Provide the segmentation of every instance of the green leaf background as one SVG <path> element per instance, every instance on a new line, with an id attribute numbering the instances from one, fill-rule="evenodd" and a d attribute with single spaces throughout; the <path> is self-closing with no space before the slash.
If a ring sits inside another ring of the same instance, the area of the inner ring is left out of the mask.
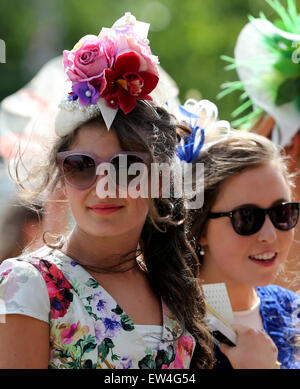
<path id="1" fill-rule="evenodd" d="M 240 31 L 248 21 L 248 14 L 258 16 L 261 10 L 269 18 L 274 19 L 275 13 L 264 0 L 131 0 L 116 0 L 108 2 L 107 0 L 53 0 L 49 1 L 31 0 L 2 0 L 0 4 L 0 38 L 6 42 L 6 64 L 0 64 L 0 101 L 25 85 L 48 60 L 62 54 L 63 49 L 71 49 L 82 36 L 88 34 L 98 34 L 102 26 L 109 27 L 128 10 L 140 20 L 151 23 L 149 37 L 153 53 L 158 55 L 162 66 L 178 84 L 180 91 L 180 99 L 182 103 L 187 97 L 206 98 L 218 103 L 221 118 L 231 120 L 230 114 L 238 104 L 238 94 L 234 94 L 218 102 L 216 97 L 223 82 L 232 81 L 235 76 L 232 72 L 225 72 L 225 63 L 219 58 L 222 54 L 232 56 L 236 40 Z M 295 0 L 298 6 L 300 0 Z"/>

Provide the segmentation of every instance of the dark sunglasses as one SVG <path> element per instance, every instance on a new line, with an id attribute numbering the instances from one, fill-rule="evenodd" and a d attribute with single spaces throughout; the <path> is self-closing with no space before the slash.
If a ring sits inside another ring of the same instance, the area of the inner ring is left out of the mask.
<path id="1" fill-rule="evenodd" d="M 275 228 L 282 231 L 287 231 L 295 227 L 298 222 L 300 203 L 296 202 L 286 202 L 271 207 L 267 209 L 263 209 L 255 206 L 247 206 L 235 209 L 229 212 L 210 212 L 207 217 L 213 219 L 227 216 L 230 218 L 234 231 L 240 235 L 250 235 L 254 234 L 260 230 L 264 224 L 266 215 L 269 215 L 271 221 Z"/>
<path id="2" fill-rule="evenodd" d="M 71 186 L 78 189 L 87 189 L 95 183 L 97 178 L 97 167 L 104 162 L 109 163 L 109 168 L 107 173 L 117 186 L 125 187 L 127 188 L 129 183 L 138 175 L 136 174 L 130 174 L 129 170 L 132 165 L 136 163 L 141 163 L 148 166 L 150 157 L 147 153 L 139 152 L 132 152 L 122 151 L 115 153 L 104 159 L 102 159 L 92 153 L 77 151 L 66 151 L 57 153 L 57 163 L 67 183 Z"/>

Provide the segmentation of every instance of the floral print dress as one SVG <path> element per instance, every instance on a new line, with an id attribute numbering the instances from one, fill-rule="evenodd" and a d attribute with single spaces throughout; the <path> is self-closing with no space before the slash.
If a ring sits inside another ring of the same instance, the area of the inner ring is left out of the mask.
<path id="1" fill-rule="evenodd" d="M 113 298 L 84 268 L 61 252 L 45 246 L 30 255 L 6 260 L 0 266 L 0 315 L 17 313 L 30 316 L 49 323 L 50 329 L 50 345 L 49 368 L 70 369 L 102 368 L 107 369 L 147 368 L 152 369 L 167 368 L 176 369 L 189 368 L 195 345 L 194 337 L 186 331 L 181 335 L 182 328 L 168 308 L 162 300 L 163 323 L 162 337 L 156 350 L 149 348 L 143 338 L 136 329 L 133 322 Z"/>

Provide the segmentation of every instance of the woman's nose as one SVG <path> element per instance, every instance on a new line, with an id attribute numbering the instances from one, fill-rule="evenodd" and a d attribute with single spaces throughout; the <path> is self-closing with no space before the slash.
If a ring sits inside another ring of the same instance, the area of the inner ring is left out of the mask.
<path id="1" fill-rule="evenodd" d="M 94 188 L 96 194 L 100 199 L 109 197 L 112 198 L 116 198 L 116 185 L 112 182 L 112 178 L 110 173 L 111 173 L 111 166 L 106 166 L 106 163 L 101 163 L 97 168 L 96 175 L 97 173 L 96 183 L 95 181 Z"/>
<path id="2" fill-rule="evenodd" d="M 262 227 L 259 231 L 258 239 L 262 242 L 273 242 L 277 237 L 277 231 L 272 222 L 270 219 L 269 215 L 266 215 L 266 217 L 264 223 Z"/>

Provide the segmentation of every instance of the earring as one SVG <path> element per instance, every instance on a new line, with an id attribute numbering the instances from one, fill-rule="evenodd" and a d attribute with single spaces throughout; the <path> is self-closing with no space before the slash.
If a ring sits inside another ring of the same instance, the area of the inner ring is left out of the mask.
<path id="1" fill-rule="evenodd" d="M 204 256 L 205 254 L 205 252 L 202 246 L 200 244 L 198 247 L 198 250 L 197 250 L 199 254 L 199 255 Z"/>

